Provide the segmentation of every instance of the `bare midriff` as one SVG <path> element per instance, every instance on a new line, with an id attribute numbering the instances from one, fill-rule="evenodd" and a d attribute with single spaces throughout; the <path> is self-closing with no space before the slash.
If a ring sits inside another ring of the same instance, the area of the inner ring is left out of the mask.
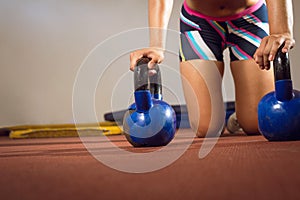
<path id="1" fill-rule="evenodd" d="M 217 17 L 225 17 L 237 14 L 252 6 L 256 4 L 260 0 L 186 0 L 186 4 L 187 4 L 189 8 L 193 10 L 208 16 Z"/>

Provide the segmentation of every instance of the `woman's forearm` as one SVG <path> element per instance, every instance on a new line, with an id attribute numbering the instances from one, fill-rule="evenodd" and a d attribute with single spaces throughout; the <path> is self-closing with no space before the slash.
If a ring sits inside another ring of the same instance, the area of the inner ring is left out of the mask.
<path id="1" fill-rule="evenodd" d="M 290 34 L 291 37 L 293 37 L 293 15 L 292 0 L 266 0 L 268 9 L 269 22 L 270 28 L 270 34 Z"/>
<path id="2" fill-rule="evenodd" d="M 293 38 L 293 15 L 292 0 L 266 0 L 268 11 L 270 34 L 269 36 L 263 38 L 260 45 L 256 51 L 254 55 L 254 59 L 261 69 L 266 69 L 266 70 L 270 69 L 270 62 L 274 60 L 276 53 L 281 45 L 284 43 L 284 47 L 282 48 L 282 52 L 288 52 L 295 45 L 295 41 Z"/>
<path id="3" fill-rule="evenodd" d="M 173 0 L 148 0 L 148 17 L 150 32 L 150 47 L 155 47 L 164 49 L 165 47 L 165 42 L 167 29 L 173 5 Z"/>

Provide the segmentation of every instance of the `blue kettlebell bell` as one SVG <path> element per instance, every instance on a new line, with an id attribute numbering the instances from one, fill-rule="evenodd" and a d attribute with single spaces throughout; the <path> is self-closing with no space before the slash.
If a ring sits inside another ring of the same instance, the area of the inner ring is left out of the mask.
<path id="1" fill-rule="evenodd" d="M 275 83 L 275 91 L 267 94 L 263 97 L 259 103 L 258 108 L 258 113 L 259 129 L 262 134 L 267 140 L 272 141 L 281 141 L 300 140 L 300 92 L 293 89 L 291 77 L 289 56 L 288 53 L 282 53 L 283 44 L 278 50 L 274 59 L 273 63 Z"/>
<path id="2" fill-rule="evenodd" d="M 134 71 L 134 84 L 135 90 L 134 95 L 135 103 L 130 106 L 128 111 L 125 114 L 123 120 L 123 129 L 127 140 L 135 147 L 144 147 L 165 146 L 174 138 L 176 130 L 176 116 L 175 112 L 171 106 L 162 100 L 162 94 L 161 75 L 158 64 L 155 67 L 156 73 L 153 75 L 149 75 L 148 63 L 151 59 L 144 57 L 138 61 Z"/>

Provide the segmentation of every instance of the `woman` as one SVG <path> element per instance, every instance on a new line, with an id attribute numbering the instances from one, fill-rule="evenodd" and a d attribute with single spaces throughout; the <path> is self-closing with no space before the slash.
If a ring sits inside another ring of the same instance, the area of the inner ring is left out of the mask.
<path id="1" fill-rule="evenodd" d="M 286 52 L 294 46 L 295 42 L 293 38 L 293 23 L 292 0 L 243 0 L 239 1 L 223 0 L 184 0 L 180 16 L 180 70 L 182 77 L 183 88 L 191 126 L 198 137 L 205 137 L 209 127 L 213 123 L 211 104 L 216 102 L 223 103 L 221 81 L 216 81 L 212 84 L 208 85 L 206 80 L 216 80 L 223 76 L 224 69 L 223 54 L 224 49 L 229 48 L 231 71 L 234 79 L 236 103 L 236 114 L 239 124 L 246 134 L 258 134 L 257 106 L 260 99 L 267 93 L 273 90 L 273 73 L 270 69 L 270 63 L 274 58 L 275 54 L 280 46 L 285 43 L 282 51 Z M 129 69 L 133 70 L 138 59 L 144 56 L 151 58 L 149 69 L 156 63 L 161 63 L 164 58 L 165 32 L 167 28 L 173 5 L 173 0 L 149 0 L 148 4 L 150 35 L 150 48 L 141 49 L 131 53 L 130 58 L 131 65 Z M 215 89 L 212 95 L 211 88 Z"/>

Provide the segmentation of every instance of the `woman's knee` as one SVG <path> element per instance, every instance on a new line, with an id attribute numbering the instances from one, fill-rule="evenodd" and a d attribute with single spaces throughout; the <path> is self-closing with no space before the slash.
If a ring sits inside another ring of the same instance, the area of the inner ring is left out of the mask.
<path id="1" fill-rule="evenodd" d="M 220 135 L 219 132 L 223 133 L 225 129 L 224 124 L 225 123 L 218 122 L 214 123 L 210 123 L 210 120 L 200 119 L 190 119 L 190 125 L 192 130 L 196 135 L 196 136 L 200 138 L 207 137 L 216 137 Z"/>
<path id="2" fill-rule="evenodd" d="M 237 119 L 240 126 L 247 135 L 256 135 L 260 134 L 258 128 L 258 121 L 257 114 L 243 113 L 237 113 Z"/>

